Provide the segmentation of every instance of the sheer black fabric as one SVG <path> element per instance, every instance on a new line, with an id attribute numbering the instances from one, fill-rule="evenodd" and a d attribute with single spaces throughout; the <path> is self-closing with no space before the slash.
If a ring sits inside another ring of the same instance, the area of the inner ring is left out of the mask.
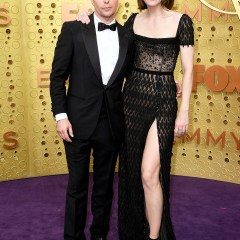
<path id="1" fill-rule="evenodd" d="M 125 138 L 122 151 L 120 155 L 119 170 L 119 236 L 120 240 L 143 240 L 148 239 L 148 224 L 145 215 L 144 193 L 141 178 L 141 171 L 142 157 L 146 139 L 149 129 L 156 118 L 157 124 L 161 168 L 159 177 L 163 191 L 164 200 L 162 222 L 160 230 L 160 240 L 174 240 L 175 237 L 170 215 L 169 200 L 169 190 L 172 148 L 174 137 L 174 128 L 177 111 L 176 87 L 173 74 L 180 48 L 180 45 L 184 46 L 194 45 L 194 39 L 192 21 L 186 14 L 182 15 L 178 27 L 176 38 L 150 38 L 134 34 L 132 27 L 136 14 L 133 14 L 129 19 L 125 25 L 129 30 L 129 34 L 133 34 L 134 38 L 134 44 L 132 65 L 128 74 L 124 89 Z"/>

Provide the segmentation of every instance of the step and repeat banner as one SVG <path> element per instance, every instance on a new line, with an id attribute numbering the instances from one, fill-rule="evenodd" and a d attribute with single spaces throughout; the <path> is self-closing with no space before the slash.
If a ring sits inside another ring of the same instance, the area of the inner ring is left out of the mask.
<path id="1" fill-rule="evenodd" d="M 77 12 L 81 9 L 91 12 L 93 8 L 88 0 L 45 0 L 41 1 L 33 0 L 1 0 L 0 5 L 0 181 L 22 178 L 67 173 L 64 149 L 62 142 L 56 132 L 56 124 L 51 112 L 51 103 L 49 93 L 49 78 L 55 45 L 63 22 L 75 19 Z M 240 64 L 240 5 L 238 0 L 187 0 L 183 1 L 177 0 L 175 4 L 175 9 L 180 12 L 188 14 L 193 20 L 195 28 L 195 46 L 194 81 L 190 107 L 190 124 L 188 134 L 182 138 L 176 138 L 173 151 L 172 174 L 205 178 L 240 183 Z M 121 0 L 116 20 L 123 24 L 132 13 L 137 11 L 137 0 Z M 175 73 L 175 78 L 181 81 L 182 75 L 179 61 Z"/>

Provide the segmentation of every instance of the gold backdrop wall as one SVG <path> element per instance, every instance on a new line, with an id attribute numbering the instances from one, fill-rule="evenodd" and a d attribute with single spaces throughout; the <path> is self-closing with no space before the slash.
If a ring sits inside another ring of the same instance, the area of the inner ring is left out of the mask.
<path id="1" fill-rule="evenodd" d="M 3 0 L 0 4 L 0 181 L 37 176 L 58 174 L 67 172 L 63 145 L 56 132 L 54 119 L 50 111 L 49 76 L 55 46 L 63 21 L 74 19 L 79 8 L 88 10 L 92 8 L 88 1 L 82 0 L 49 0 L 38 1 L 34 0 Z M 181 139 L 176 139 L 173 152 L 172 174 L 199 177 L 240 183 L 240 107 L 240 66 L 240 8 L 238 1 L 214 0 L 209 1 L 199 0 L 189 0 L 183 1 L 177 0 L 175 6 L 177 11 L 188 13 L 193 19 L 195 26 L 195 50 L 194 85 L 190 108 L 190 124 L 188 136 Z M 137 5 L 135 0 L 121 0 L 117 18 L 120 23 L 124 23 L 130 14 L 137 11 Z M 175 72 L 175 77 L 181 81 L 181 69 L 179 63 Z M 221 10 L 232 13 L 220 13 Z"/>

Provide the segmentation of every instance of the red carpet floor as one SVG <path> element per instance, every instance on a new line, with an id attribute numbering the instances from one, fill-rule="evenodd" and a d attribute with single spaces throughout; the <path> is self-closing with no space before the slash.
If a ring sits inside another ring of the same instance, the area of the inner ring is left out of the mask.
<path id="1" fill-rule="evenodd" d="M 171 202 L 172 218 L 176 234 L 177 240 L 240 240 L 240 185 L 222 182 L 203 179 L 177 176 L 172 176 L 171 189 Z M 65 190 L 67 182 L 67 175 L 59 175 L 57 176 L 43 177 L 3 182 L 0 183 L 0 240 L 63 240 L 63 226 L 65 195 Z M 108 240 L 118 240 L 117 227 L 117 188 L 118 174 L 116 174 L 114 183 L 115 189 L 110 231 L 108 236 Z M 91 212 L 89 208 L 86 234 L 89 240 L 89 233 L 88 229 L 91 221 Z M 92 175 L 90 181 L 92 186 Z"/>

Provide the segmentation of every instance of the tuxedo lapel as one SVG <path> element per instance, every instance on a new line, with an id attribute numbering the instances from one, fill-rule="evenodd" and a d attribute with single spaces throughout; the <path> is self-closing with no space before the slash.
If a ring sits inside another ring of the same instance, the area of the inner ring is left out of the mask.
<path id="1" fill-rule="evenodd" d="M 90 23 L 83 26 L 83 37 L 87 52 L 93 67 L 98 78 L 102 83 L 101 70 L 99 56 L 97 42 L 95 28 L 93 14 L 89 16 L 90 20 Z"/>
<path id="2" fill-rule="evenodd" d="M 119 39 L 119 55 L 118 60 L 115 67 L 113 72 L 108 82 L 107 87 L 111 85 L 114 81 L 118 75 L 120 71 L 121 70 L 125 60 L 128 47 L 128 39 L 127 35 L 122 26 L 121 26 L 117 23 Z"/>

